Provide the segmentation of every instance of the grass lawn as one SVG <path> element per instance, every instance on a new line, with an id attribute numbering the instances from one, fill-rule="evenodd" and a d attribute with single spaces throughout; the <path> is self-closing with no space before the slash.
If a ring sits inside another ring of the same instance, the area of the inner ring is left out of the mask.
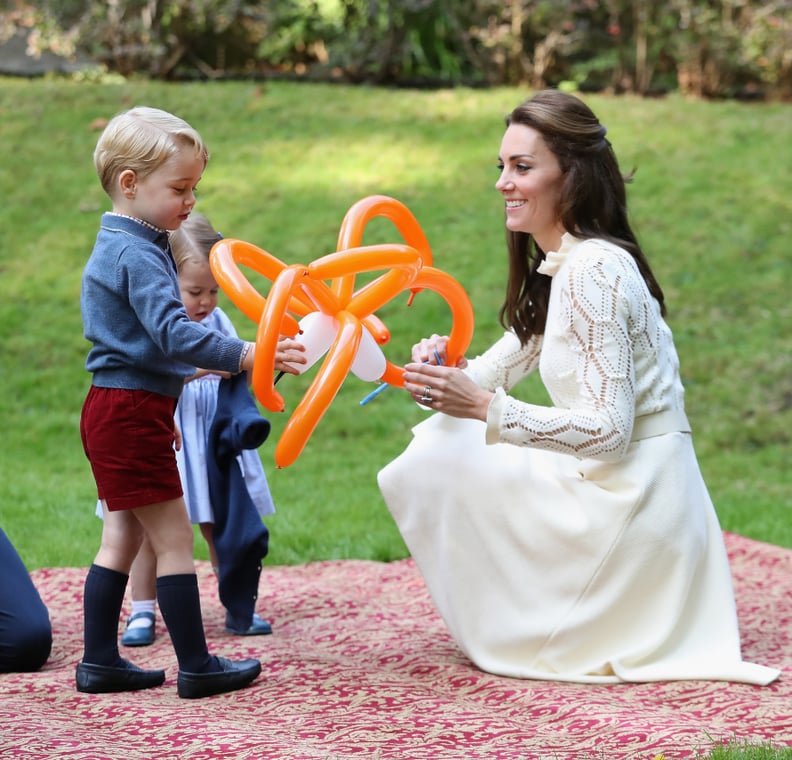
<path id="1" fill-rule="evenodd" d="M 463 283 L 475 306 L 477 328 L 469 354 L 481 352 L 501 333 L 496 320 L 506 277 L 501 201 L 493 188 L 504 114 L 530 93 L 513 89 L 419 92 L 325 85 L 276 83 L 92 84 L 50 80 L 0 79 L 0 178 L 2 379 L 0 458 L 0 522 L 30 567 L 90 564 L 97 547 L 101 525 L 92 512 L 96 493 L 77 435 L 80 407 L 89 383 L 79 309 L 80 276 L 107 202 L 93 171 L 92 152 L 99 133 L 93 123 L 138 103 L 161 107 L 183 116 L 202 132 L 213 156 L 200 187 L 199 207 L 225 235 L 252 241 L 288 263 L 305 263 L 332 251 L 345 210 L 362 197 L 383 192 L 405 202 L 421 223 L 433 247 L 435 263 Z M 639 167 L 630 195 L 633 220 L 667 296 L 700 463 L 725 529 L 792 548 L 790 441 L 792 393 L 788 239 L 792 230 L 792 187 L 788 158 L 792 135 L 792 106 L 597 97 L 587 98 L 604 123 L 625 170 Z M 380 498 L 375 472 L 404 448 L 421 413 L 401 391 L 389 390 L 363 408 L 357 402 L 374 387 L 350 376 L 295 464 L 277 471 L 273 462 L 274 443 L 312 375 L 286 378 L 277 386 L 287 402 L 286 414 L 270 414 L 274 432 L 261 451 L 279 512 L 267 521 L 272 534 L 270 564 L 350 557 L 388 560 L 404 556 L 406 550 Z M 426 292 L 408 309 L 403 298 L 379 312 L 394 335 L 385 355 L 400 364 L 417 338 L 451 327 L 445 302 Z M 367 227 L 365 242 L 397 242 L 392 224 L 380 218 Z M 242 336 L 253 339 L 256 327 L 223 299 Z M 532 379 L 518 392 L 525 398 L 545 400 L 544 390 Z M 198 557 L 207 556 L 199 538 Z"/>

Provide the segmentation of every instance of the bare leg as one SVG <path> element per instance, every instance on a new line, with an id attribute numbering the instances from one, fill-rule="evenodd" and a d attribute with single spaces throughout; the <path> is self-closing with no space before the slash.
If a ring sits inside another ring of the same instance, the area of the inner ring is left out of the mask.
<path id="1" fill-rule="evenodd" d="M 183 498 L 150 505 L 133 510 L 135 517 L 144 529 L 156 560 L 156 577 L 178 574 L 195 573 L 193 554 L 194 537 L 192 527 L 189 520 Z"/>
<path id="2" fill-rule="evenodd" d="M 156 599 L 156 557 L 147 536 L 144 536 L 141 546 L 131 566 L 130 577 L 131 597 L 133 601 L 140 601 Z"/>
<path id="3" fill-rule="evenodd" d="M 200 674 L 219 670 L 219 663 L 209 654 L 206 643 L 193 553 L 194 534 L 183 499 L 178 499 L 146 506 L 135 510 L 136 516 L 145 529 L 156 558 L 157 576 L 156 585 L 159 607 L 168 630 L 179 662 L 180 671 Z"/>
<path id="4" fill-rule="evenodd" d="M 147 536 L 144 536 L 141 546 L 132 564 L 130 574 L 130 582 L 132 603 L 131 610 L 121 642 L 125 646 L 131 647 L 148 646 L 153 644 L 156 638 L 156 557 Z"/>
<path id="5" fill-rule="evenodd" d="M 211 566 L 216 574 L 219 567 L 219 561 L 217 555 L 216 548 L 214 544 L 213 533 L 214 523 L 201 523 L 199 527 L 202 535 L 207 544 L 209 552 Z"/>
<path id="6" fill-rule="evenodd" d="M 102 542 L 90 575 L 91 584 L 86 586 L 86 661 L 100 665 L 115 666 L 120 660 L 117 647 L 118 620 L 129 573 L 145 533 L 156 558 L 157 578 L 156 594 L 181 667 L 196 672 L 203 672 L 217 667 L 207 651 L 193 558 L 193 532 L 182 498 L 125 511 L 111 512 L 105 508 Z M 161 579 L 166 589 L 160 589 Z"/>
<path id="7" fill-rule="evenodd" d="M 179 697 L 198 698 L 242 688 L 256 678 L 261 670 L 260 661 L 252 659 L 235 662 L 210 656 L 206 643 L 193 552 L 194 535 L 183 498 L 134 509 L 134 516 L 147 534 L 156 559 L 157 575 L 157 599 L 179 663 L 179 673 L 177 683 Z"/>
<path id="8" fill-rule="evenodd" d="M 76 676 L 78 690 L 91 693 L 144 689 L 160 685 L 166 676 L 162 670 L 142 671 L 120 657 L 117 644 L 118 623 L 128 579 L 128 574 L 142 539 L 143 531 L 131 512 L 110 512 L 105 508 L 101 546 L 86 578 L 84 590 L 84 654 L 82 662 L 78 664 Z"/>
<path id="9" fill-rule="evenodd" d="M 94 561 L 96 565 L 120 572 L 128 575 L 142 542 L 144 533 L 142 528 L 130 510 L 110 512 L 103 502 L 103 527 L 100 547 Z"/>

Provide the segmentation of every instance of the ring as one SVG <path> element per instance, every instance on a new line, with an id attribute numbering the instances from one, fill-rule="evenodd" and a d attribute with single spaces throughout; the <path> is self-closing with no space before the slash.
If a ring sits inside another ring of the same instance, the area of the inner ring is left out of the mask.
<path id="1" fill-rule="evenodd" d="M 420 400 L 420 402 L 426 405 L 427 404 L 431 404 L 432 400 L 431 396 L 421 396 L 419 400 Z"/>
<path id="2" fill-rule="evenodd" d="M 428 397 L 430 398 L 431 387 L 427 385 L 424 388 L 423 393 L 423 397 Z"/>

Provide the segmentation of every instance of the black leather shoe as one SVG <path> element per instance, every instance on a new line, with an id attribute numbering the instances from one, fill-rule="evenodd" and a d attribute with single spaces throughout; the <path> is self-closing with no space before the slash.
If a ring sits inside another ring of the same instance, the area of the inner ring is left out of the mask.
<path id="1" fill-rule="evenodd" d="M 131 616 L 127 621 L 127 626 L 121 639 L 122 645 L 131 647 L 152 645 L 156 638 L 155 623 L 155 614 L 148 612 L 140 612 Z M 138 626 L 131 628 L 129 626 L 134 620 L 144 618 L 150 620 L 150 625 L 144 626 Z"/>
<path id="2" fill-rule="evenodd" d="M 165 682 L 165 670 L 144 670 L 123 659 L 124 666 L 114 667 L 81 662 L 76 667 L 76 684 L 78 692 L 89 693 L 106 693 L 139 690 L 160 686 Z"/>
<path id="3" fill-rule="evenodd" d="M 248 659 L 234 662 L 222 657 L 215 657 L 222 670 L 220 672 L 200 673 L 191 673 L 179 670 L 177 682 L 178 696 L 185 699 L 201 698 L 240 689 L 250 684 L 261 673 L 261 663 L 255 659 Z"/>
<path id="4" fill-rule="evenodd" d="M 251 624 L 247 626 L 232 617 L 230 613 L 226 613 L 225 628 L 226 632 L 236 635 L 244 636 L 265 635 L 272 633 L 272 627 L 270 622 L 262 618 L 257 614 L 254 613 Z"/>

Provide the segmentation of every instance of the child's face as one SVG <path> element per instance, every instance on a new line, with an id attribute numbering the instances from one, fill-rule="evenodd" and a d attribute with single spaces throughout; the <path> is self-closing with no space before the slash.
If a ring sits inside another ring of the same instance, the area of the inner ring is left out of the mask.
<path id="1" fill-rule="evenodd" d="M 118 202 L 114 210 L 144 220 L 161 229 L 177 230 L 188 217 L 196 202 L 195 191 L 205 167 L 204 161 L 195 155 L 193 149 L 182 149 L 161 166 L 143 179 L 137 178 L 133 197 L 128 196 L 121 201 L 122 208 L 118 208 Z"/>
<path id="2" fill-rule="evenodd" d="M 194 321 L 201 321 L 216 308 L 218 299 L 218 286 L 208 263 L 198 262 L 189 260 L 183 263 L 180 268 L 178 278 L 182 299 L 190 319 Z"/>

